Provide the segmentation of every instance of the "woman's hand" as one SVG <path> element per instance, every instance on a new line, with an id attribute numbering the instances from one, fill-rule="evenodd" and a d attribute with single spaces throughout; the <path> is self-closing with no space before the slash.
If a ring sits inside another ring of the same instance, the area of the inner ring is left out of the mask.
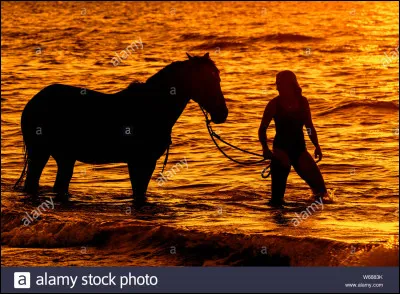
<path id="1" fill-rule="evenodd" d="M 272 159 L 273 155 L 273 154 L 269 148 L 267 148 L 263 150 L 263 153 L 264 159 Z"/>
<path id="2" fill-rule="evenodd" d="M 316 161 L 320 161 L 321 160 L 323 156 L 322 153 L 320 146 L 318 145 L 316 148 L 314 154 L 316 159 L 317 158 L 319 159 Z"/>

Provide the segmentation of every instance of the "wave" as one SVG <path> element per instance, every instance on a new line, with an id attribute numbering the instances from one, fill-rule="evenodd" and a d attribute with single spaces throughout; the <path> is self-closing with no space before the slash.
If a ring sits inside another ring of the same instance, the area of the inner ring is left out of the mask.
<path id="1" fill-rule="evenodd" d="M 328 239 L 305 237 L 297 237 L 274 235 L 204 232 L 192 229 L 185 229 L 162 225 L 150 225 L 136 221 L 103 221 L 99 222 L 86 220 L 74 221 L 70 219 L 65 221 L 55 218 L 39 220 L 26 228 L 21 222 L 21 215 L 14 211 L 6 211 L 2 216 L 2 244 L 11 247 L 38 248 L 53 248 L 81 246 L 98 247 L 105 255 L 106 253 L 130 256 L 139 252 L 145 252 L 146 259 L 165 260 L 171 260 L 171 250 L 178 252 L 173 258 L 173 265 L 180 266 L 319 266 L 364 265 L 385 266 L 398 265 L 398 242 L 392 241 L 392 247 L 375 244 L 349 243 Z"/>
<path id="2" fill-rule="evenodd" d="M 361 52 L 361 50 L 344 47 L 339 46 L 339 47 L 334 48 L 330 49 L 322 48 L 318 48 L 313 46 L 312 49 L 313 52 L 328 53 L 342 53 L 353 52 L 351 53 L 357 52 Z M 294 47 L 280 46 L 276 46 L 271 48 L 268 50 L 273 50 L 283 52 L 294 52 L 303 51 L 307 48 L 305 47 Z M 343 73 L 339 74 L 342 75 L 342 74 Z"/>
<path id="3" fill-rule="evenodd" d="M 321 41 L 325 39 L 321 38 L 304 35 L 298 34 L 269 34 L 261 36 L 253 37 L 227 36 L 205 35 L 198 33 L 187 33 L 179 36 L 178 41 L 184 42 L 187 41 L 202 41 L 204 42 L 191 48 L 193 50 L 203 50 L 219 48 L 245 47 L 249 44 L 254 44 L 260 42 L 293 42 L 291 43 L 300 42 L 304 42 Z M 275 47 L 272 49 L 278 50 L 284 47 Z M 292 48 L 286 48 L 286 50 L 295 50 Z"/>
<path id="4" fill-rule="evenodd" d="M 215 50 L 225 48 L 223 49 L 232 48 L 242 47 L 242 48 L 246 46 L 247 45 L 239 41 L 213 41 L 211 42 L 206 42 L 196 46 L 191 47 L 191 50 Z"/>
<path id="5" fill-rule="evenodd" d="M 326 111 L 324 111 L 317 114 L 320 115 L 325 115 L 334 113 L 339 111 L 346 110 L 350 110 L 362 107 L 371 108 L 381 110 L 394 110 L 398 111 L 399 110 L 399 106 L 396 102 L 384 101 L 380 101 L 366 102 L 360 101 L 362 102 L 348 102 L 334 107 Z"/>
<path id="6" fill-rule="evenodd" d="M 28 37 L 32 35 L 27 32 L 21 31 L 23 32 L 12 32 L 4 33 L 4 36 L 6 36 L 10 38 L 19 38 Z"/>
<path id="7" fill-rule="evenodd" d="M 319 49 L 317 48 L 314 50 L 323 53 L 350 53 L 348 52 L 355 53 L 361 52 L 363 51 L 357 48 L 353 48 L 346 46 L 340 46 L 335 48 L 329 49 Z"/>
<path id="8" fill-rule="evenodd" d="M 303 49 L 290 47 L 282 46 L 276 46 L 269 49 L 270 50 L 274 50 L 282 52 L 298 52 L 300 50 L 305 50 L 302 48 Z"/>
<path id="9" fill-rule="evenodd" d="M 217 40 L 218 38 L 218 36 L 212 35 L 203 35 L 199 33 L 187 33 L 180 35 L 179 40 L 179 41 L 183 41 L 200 40 L 204 41 L 211 40 Z"/>
<path id="10" fill-rule="evenodd" d="M 250 41 L 255 42 L 263 41 L 264 42 L 274 41 L 283 42 L 305 42 L 316 41 L 320 41 L 324 40 L 324 38 L 316 37 L 306 35 L 296 34 L 286 33 L 280 34 L 282 33 L 279 33 L 275 34 L 268 34 L 264 36 L 254 37 L 249 38 Z"/>

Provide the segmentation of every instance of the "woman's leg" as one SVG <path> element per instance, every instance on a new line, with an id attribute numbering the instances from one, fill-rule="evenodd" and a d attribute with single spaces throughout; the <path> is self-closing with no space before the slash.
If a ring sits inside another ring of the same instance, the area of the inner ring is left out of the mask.
<path id="1" fill-rule="evenodd" d="M 274 157 L 271 162 L 271 192 L 272 190 L 271 203 L 274 204 L 282 204 L 285 192 L 286 186 L 287 178 L 289 174 L 291 167 L 288 155 L 283 151 L 274 147 L 273 153 Z"/>
<path id="2" fill-rule="evenodd" d="M 295 170 L 302 179 L 305 180 L 312 190 L 314 195 L 325 194 L 327 193 L 327 191 L 324 180 L 320 171 L 315 161 L 306 149 L 305 151 L 301 153 L 297 160 L 292 160 L 292 164 Z"/>

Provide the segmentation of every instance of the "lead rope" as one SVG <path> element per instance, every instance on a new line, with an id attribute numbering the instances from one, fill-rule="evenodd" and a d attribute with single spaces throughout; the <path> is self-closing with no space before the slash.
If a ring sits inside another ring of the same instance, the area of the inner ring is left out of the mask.
<path id="1" fill-rule="evenodd" d="M 226 157 L 230 160 L 236 163 L 247 166 L 260 164 L 267 160 L 264 158 L 259 160 L 253 161 L 240 161 L 233 158 L 226 154 L 219 145 L 215 139 L 216 138 L 225 144 L 235 149 L 245 153 L 260 157 L 264 156 L 238 147 L 231 144 L 222 139 L 219 135 L 214 132 L 210 124 L 211 120 L 209 120 L 207 113 L 202 107 L 200 107 L 205 117 L 207 129 L 212 140 L 215 145 L 220 152 Z M 269 164 L 262 170 L 261 175 L 262 178 L 268 178 L 271 172 L 270 167 L 271 163 L 267 163 Z M 162 170 L 162 175 L 166 165 L 167 165 L 170 147 L 171 141 L 167 148 L 166 154 Z M 267 170 L 269 172 L 266 174 Z"/>
<path id="2" fill-rule="evenodd" d="M 168 160 L 169 153 L 170 147 L 171 142 L 170 142 L 167 148 L 165 159 L 163 165 L 162 171 L 161 173 L 162 175 L 167 164 Z"/>
<path id="3" fill-rule="evenodd" d="M 231 144 L 222 139 L 219 135 L 214 132 L 211 125 L 210 124 L 211 120 L 209 120 L 207 113 L 203 108 L 204 107 L 200 107 L 205 117 L 207 129 L 212 140 L 219 151 L 226 157 L 230 160 L 236 163 L 249 166 L 250 165 L 255 165 L 260 164 L 267 160 L 267 159 L 264 158 L 259 160 L 253 161 L 241 161 L 234 159 L 224 152 L 215 139 L 216 138 L 222 142 L 223 143 L 235 149 L 245 153 L 260 157 L 264 156 L 238 147 Z M 267 178 L 270 176 L 271 170 L 270 172 L 270 167 L 271 163 L 269 163 L 263 170 L 261 173 L 261 177 L 263 178 Z M 268 174 L 265 173 L 268 171 Z"/>

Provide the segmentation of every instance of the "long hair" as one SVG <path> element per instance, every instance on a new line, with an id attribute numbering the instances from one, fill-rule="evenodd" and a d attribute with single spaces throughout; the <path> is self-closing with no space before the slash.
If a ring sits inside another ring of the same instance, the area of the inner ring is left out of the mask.
<path id="1" fill-rule="evenodd" d="M 291 88 L 295 92 L 297 97 L 301 98 L 302 96 L 302 89 L 299 84 L 296 76 L 292 71 L 288 70 L 286 70 L 279 72 L 276 76 L 276 82 L 278 90 L 279 92 L 279 88 Z"/>

